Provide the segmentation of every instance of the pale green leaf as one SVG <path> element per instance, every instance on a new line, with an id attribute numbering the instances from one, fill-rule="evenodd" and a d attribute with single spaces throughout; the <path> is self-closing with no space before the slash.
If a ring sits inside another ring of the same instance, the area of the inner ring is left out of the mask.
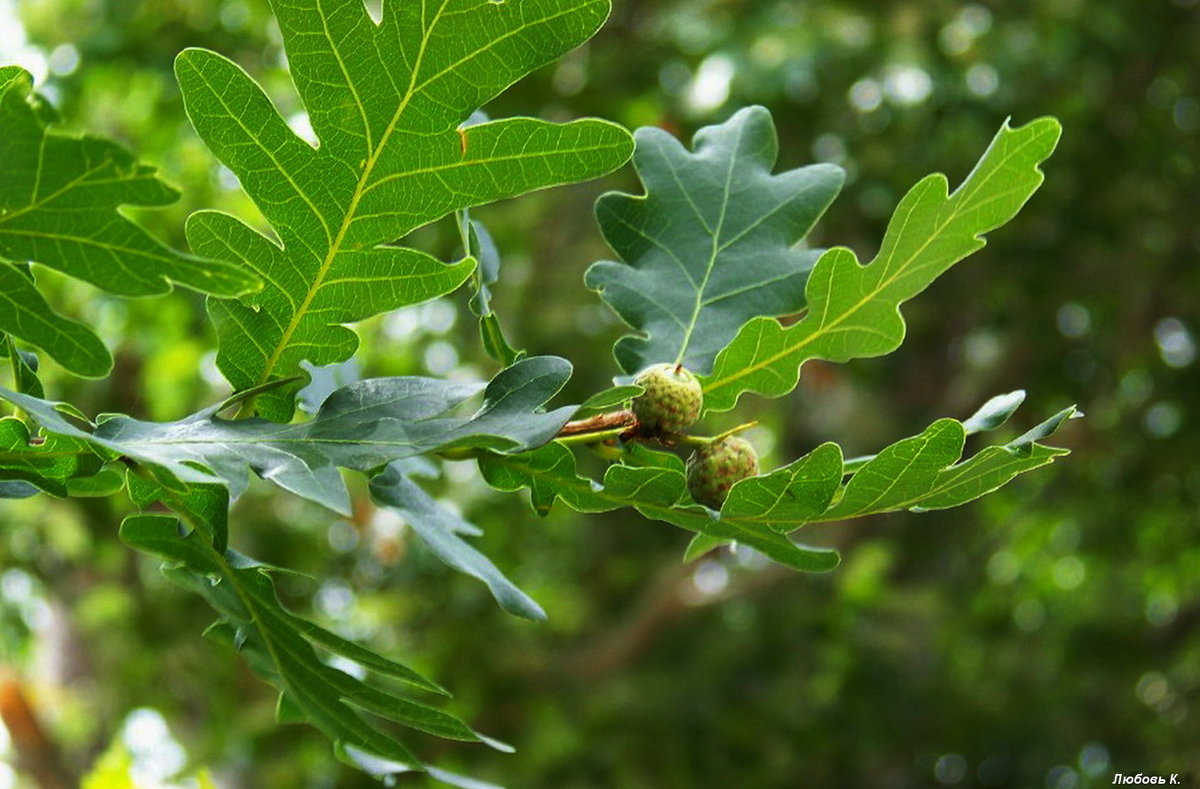
<path id="1" fill-rule="evenodd" d="M 32 93 L 32 81 L 27 72 L 9 67 L 0 73 L 0 239 L 0 330 L 37 346 L 72 373 L 97 378 L 111 370 L 112 357 L 89 327 L 55 313 L 37 290 L 34 281 L 18 268 L 29 261 L 38 263 L 120 296 L 149 296 L 168 292 L 175 283 L 206 293 L 232 297 L 257 288 L 259 280 L 240 266 L 189 256 L 166 247 L 118 210 L 123 206 L 157 207 L 173 203 L 178 193 L 157 178 L 153 167 L 139 163 L 132 154 L 111 141 L 89 136 L 77 137 L 48 131 L 46 105 Z"/>
<path id="2" fill-rule="evenodd" d="M 220 340 L 218 367 L 238 390 L 297 372 L 302 359 L 321 366 L 349 358 L 357 346 L 357 336 L 343 325 L 452 291 L 468 278 L 476 262 L 469 258 L 448 266 L 414 250 L 388 245 L 414 229 L 457 210 L 559 184 L 594 178 L 626 162 L 633 146 L 626 130 L 598 119 L 556 124 L 525 117 L 463 126 L 472 112 L 526 74 L 587 40 L 609 14 L 609 0 L 440 0 L 436 3 L 386 2 L 377 25 L 362 3 L 337 0 L 273 0 L 293 80 L 320 144 L 316 148 L 295 135 L 257 84 L 235 64 L 211 51 L 187 49 L 175 64 L 188 115 L 211 151 L 235 173 L 277 235 L 271 240 L 230 216 L 207 211 L 188 222 L 188 240 L 202 253 L 237 262 L 264 279 L 265 289 L 250 302 L 210 301 Z M 259 413 L 279 421 L 290 417 L 292 386 L 258 398 Z"/>
<path id="3" fill-rule="evenodd" d="M 743 392 L 755 392 L 772 397 L 786 394 L 795 388 L 802 363 L 815 358 L 839 362 L 889 353 L 901 344 L 906 329 L 899 307 L 925 289 L 949 267 L 986 244 L 982 235 L 1010 221 L 1044 180 L 1039 165 L 1053 152 L 1062 130 L 1054 118 L 1043 118 L 1014 129 L 1005 124 L 968 178 L 950 195 L 945 177 L 937 173 L 922 180 L 902 199 L 888 227 L 881 250 L 871 264 L 861 265 L 851 250 L 839 247 L 825 252 L 813 270 L 806 287 L 807 309 L 803 320 L 786 327 L 770 316 L 751 319 L 718 355 L 712 373 L 703 379 L 706 409 L 720 411 L 732 409 Z"/>
<path id="4" fill-rule="evenodd" d="M 1006 423 L 1024 401 L 1027 394 L 1022 390 L 1016 390 L 1011 392 L 991 398 L 963 423 L 964 430 L 969 435 L 980 432 L 994 430 Z"/>

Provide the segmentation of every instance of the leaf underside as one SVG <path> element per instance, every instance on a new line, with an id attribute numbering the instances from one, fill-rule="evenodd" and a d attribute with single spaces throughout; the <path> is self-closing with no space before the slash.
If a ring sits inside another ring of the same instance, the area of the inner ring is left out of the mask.
<path id="1" fill-rule="evenodd" d="M 474 528 L 440 508 L 430 496 L 402 475 L 398 461 L 439 450 L 521 451 L 549 442 L 576 409 L 566 407 L 547 412 L 544 407 L 570 377 L 570 364 L 555 357 L 531 357 L 505 369 L 486 385 L 411 377 L 359 381 L 330 393 L 310 421 L 284 425 L 261 419 L 224 420 L 216 414 L 238 401 L 226 401 L 175 423 L 152 423 L 114 415 L 93 426 L 67 406 L 0 388 L 0 395 L 39 422 L 47 434 L 36 444 L 22 421 L 12 417 L 0 420 L 0 497 L 24 497 L 37 487 L 64 496 L 78 479 L 95 479 L 104 460 L 120 456 L 131 461 L 128 486 L 135 504 L 143 509 L 159 501 L 178 515 L 144 514 L 129 517 L 120 532 L 127 544 L 165 560 L 166 576 L 204 596 L 222 617 L 208 635 L 238 650 L 254 671 L 281 691 L 280 717 L 308 720 L 336 743 L 338 752 L 360 767 L 364 760 L 384 760 L 398 769 L 424 770 L 445 783 L 468 781 L 423 763 L 405 745 L 361 715 L 365 712 L 444 738 L 479 741 L 504 749 L 508 747 L 480 735 L 452 716 L 377 683 L 369 685 L 322 659 L 327 653 L 355 663 L 373 673 L 436 691 L 440 689 L 414 672 L 290 613 L 276 599 L 271 573 L 278 571 L 227 549 L 229 496 L 242 492 L 251 471 L 305 497 L 349 514 L 349 503 L 339 467 L 377 474 L 370 491 L 377 502 L 409 518 L 414 530 L 446 564 L 482 580 L 505 609 L 530 618 L 544 618 L 543 610 L 458 535 Z M 472 413 L 464 409 L 481 394 L 482 402 Z"/>
<path id="2" fill-rule="evenodd" d="M 195 214 L 187 224 L 188 240 L 198 252 L 241 265 L 264 280 L 264 291 L 245 301 L 210 300 L 210 312 L 219 333 L 218 368 L 238 390 L 297 373 L 302 359 L 320 366 L 346 360 L 357 348 L 357 336 L 343 325 L 453 291 L 469 277 L 476 262 L 469 257 L 448 266 L 421 252 L 389 244 L 450 212 L 551 186 L 594 178 L 621 166 L 633 151 L 629 133 L 615 124 L 591 119 L 559 124 L 524 117 L 463 126 L 472 112 L 525 75 L 587 40 L 609 15 L 609 0 L 448 0 L 383 3 L 381 23 L 375 24 L 362 3 L 339 0 L 273 0 L 293 81 L 320 144 L 315 148 L 294 134 L 261 89 L 240 67 L 214 52 L 190 48 L 177 57 L 176 72 L 190 120 L 209 148 L 237 177 L 271 225 L 277 238 L 267 238 L 232 216 L 212 211 Z M 258 397 L 258 413 L 281 422 L 291 416 L 294 385 Z"/>
<path id="3" fill-rule="evenodd" d="M 796 248 L 840 190 L 845 175 L 839 167 L 821 163 L 772 176 L 779 146 L 770 112 L 761 106 L 742 109 L 724 123 L 704 128 L 695 135 L 693 154 L 667 132 L 652 127 L 637 130 L 634 163 L 647 191 L 644 197 L 612 192 L 601 197 L 596 206 L 597 220 L 608 244 L 625 262 L 601 261 L 590 267 L 585 280 L 641 336 L 624 336 L 615 345 L 615 355 L 624 372 L 633 373 L 653 363 L 677 361 L 695 372 L 708 373 L 716 355 L 751 317 L 793 314 L 804 306 L 804 282 L 818 254 Z"/>
<path id="4" fill-rule="evenodd" d="M 851 250 L 836 247 L 822 254 L 806 284 L 807 309 L 802 320 L 786 327 L 771 317 L 752 318 L 718 355 L 711 374 L 703 378 L 706 410 L 724 411 L 733 408 L 745 391 L 777 398 L 794 390 L 802 363 L 812 358 L 839 362 L 889 353 L 901 345 L 906 328 L 899 306 L 925 289 L 952 265 L 985 245 L 982 235 L 1010 221 L 1044 180 L 1039 165 L 1053 152 L 1062 130 L 1057 120 L 1044 117 L 1017 128 L 1004 125 L 967 179 L 952 193 L 948 193 L 947 179 L 939 173 L 925 177 L 903 197 L 889 225 L 880 252 L 869 265 L 861 265 Z"/>
<path id="5" fill-rule="evenodd" d="M 348 516 L 351 505 L 339 467 L 370 473 L 394 461 L 440 450 L 478 448 L 504 452 L 520 451 L 549 442 L 575 410 L 570 406 L 544 413 L 543 406 L 570 378 L 571 365 L 556 357 L 530 357 L 501 372 L 489 383 L 460 383 L 417 377 L 370 379 L 347 386 L 328 397 L 312 420 L 284 425 L 261 419 L 225 420 L 216 415 L 224 403 L 175 422 L 153 423 L 117 415 L 88 430 L 69 422 L 52 402 L 0 388 L 0 397 L 27 411 L 49 434 L 85 443 L 97 451 L 126 457 L 151 469 L 167 488 L 182 492 L 189 485 L 220 483 L 235 497 L 245 489 L 250 471 L 296 494 Z M 482 392 L 484 402 L 474 413 L 460 417 L 452 412 Z"/>
<path id="6" fill-rule="evenodd" d="M 102 378 L 112 367 L 112 356 L 90 327 L 56 313 L 42 295 L 26 263 L 35 262 L 120 296 L 149 296 L 167 293 L 175 283 L 206 293 L 233 297 L 258 287 L 257 277 L 238 266 L 190 256 L 171 250 L 117 210 L 123 206 L 160 207 L 176 201 L 178 193 L 155 176 L 155 168 L 139 163 L 131 153 L 110 141 L 90 136 L 77 137 L 48 131 L 51 116 L 40 98 L 33 94 L 31 76 L 20 68 L 0 68 L 0 160 L 5 171 L 0 183 L 0 330 L 38 347 L 73 374 Z"/>
<path id="7" fill-rule="evenodd" d="M 426 691 L 445 693 L 439 686 L 404 665 L 382 657 L 286 610 L 279 601 L 271 577 L 273 570 L 233 551 L 216 549 L 198 530 L 188 531 L 176 517 L 156 513 L 128 517 L 121 525 L 120 538 L 132 547 L 163 559 L 165 576 L 204 597 L 222 618 L 206 632 L 209 637 L 238 651 L 257 674 L 281 691 L 280 717 L 298 717 L 310 722 L 341 748 L 352 746 L 419 770 L 427 767 L 398 738 L 366 720 L 360 713 L 365 712 L 423 732 L 450 739 L 485 742 L 501 748 L 508 748 L 477 733 L 450 714 L 410 698 L 393 685 L 369 684 L 322 660 L 318 651 L 345 659 L 380 677 L 398 680 Z"/>
<path id="8" fill-rule="evenodd" d="M 375 503 L 402 516 L 410 527 L 439 559 L 455 569 L 482 581 L 502 608 L 512 614 L 539 621 L 547 619 L 544 610 L 531 598 L 511 581 L 484 555 L 464 540 L 460 534 L 479 534 L 477 528 L 441 505 L 393 464 L 370 480 L 370 495 Z"/>

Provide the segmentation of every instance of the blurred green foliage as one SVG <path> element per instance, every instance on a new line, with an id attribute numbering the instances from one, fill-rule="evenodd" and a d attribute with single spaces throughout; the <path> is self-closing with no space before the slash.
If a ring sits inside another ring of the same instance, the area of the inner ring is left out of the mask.
<path id="1" fill-rule="evenodd" d="M 1111 785 L 1113 773 L 1200 773 L 1200 408 L 1195 332 L 1200 329 L 1200 235 L 1195 218 L 1200 139 L 1200 10 L 1195 0 L 1093 3 L 1071 0 L 972 3 L 754 0 L 617 0 L 613 19 L 592 43 L 522 83 L 487 109 L 556 119 L 592 115 L 687 135 L 751 102 L 769 105 L 780 128 L 781 168 L 828 160 L 847 168 L 849 182 L 813 238 L 871 256 L 897 198 L 923 174 L 942 169 L 957 183 L 1001 121 L 1057 114 L 1067 131 L 1041 191 L 1014 223 L 906 308 L 910 333 L 902 350 L 884 359 L 807 367 L 797 394 L 778 402 L 752 398 L 712 428 L 757 417 L 767 468 L 832 438 L 855 454 L 912 433 L 939 415 L 963 417 L 990 395 L 1022 386 L 1030 391 L 1029 413 L 1048 413 L 1074 401 L 1089 415 L 1065 432 L 1073 457 L 968 508 L 916 516 L 901 514 L 813 529 L 808 539 L 843 549 L 844 565 L 829 576 L 805 576 L 763 566 L 754 555 L 723 553 L 681 566 L 682 533 L 626 513 L 537 517 L 520 501 L 488 492 L 470 464 L 447 463 L 439 492 L 487 531 L 478 546 L 546 608 L 551 621 L 539 625 L 502 614 L 484 589 L 437 563 L 358 490 L 356 516 L 348 521 L 257 485 L 235 508 L 232 537 L 239 550 L 313 575 L 282 580 L 286 602 L 404 659 L 457 691 L 453 709 L 484 731 L 517 745 L 516 757 L 430 740 L 430 760 L 515 787 L 1077 787 Z M 274 697 L 234 656 L 198 637 L 211 612 L 117 542 L 120 501 L 34 499 L 6 504 L 0 526 L 0 666 L 28 678 L 51 733 L 79 771 L 115 740 L 168 743 L 162 719 L 188 755 L 177 767 L 208 765 L 220 787 L 352 787 L 372 784 L 336 762 L 316 732 L 274 724 Z M 15 4 L 25 28 L 0 38 L 0 59 L 32 68 L 71 126 L 122 139 L 184 190 L 180 204 L 140 218 L 181 247 L 184 216 L 205 206 L 253 217 L 255 210 L 190 131 L 170 69 L 174 54 L 187 45 L 220 49 L 264 82 L 288 117 L 299 111 L 265 0 L 42 0 Z M 574 360 L 573 402 L 606 386 L 616 370 L 609 348 L 623 329 L 581 282 L 587 264 L 608 255 L 592 220 L 591 203 L 604 188 L 637 189 L 628 168 L 609 179 L 478 210 L 505 256 L 493 303 L 516 345 Z M 53 298 L 96 328 L 118 357 L 112 379 L 80 382 L 46 367 L 47 390 L 86 409 L 174 419 L 224 395 L 200 298 L 183 290 L 163 299 L 122 302 L 62 279 Z M 365 374 L 491 374 L 463 295 L 362 324 Z M 447 257 L 457 232 L 447 222 L 416 232 L 411 243 Z"/>

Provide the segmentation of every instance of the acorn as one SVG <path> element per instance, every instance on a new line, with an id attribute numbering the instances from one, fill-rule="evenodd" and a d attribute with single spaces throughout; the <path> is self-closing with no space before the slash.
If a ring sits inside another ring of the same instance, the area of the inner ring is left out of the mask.
<path id="1" fill-rule="evenodd" d="M 731 487 L 741 479 L 757 475 L 759 470 L 757 454 L 749 441 L 736 436 L 728 436 L 716 440 L 695 450 L 688 459 L 686 467 L 687 485 L 689 493 L 696 502 L 717 510 L 721 508 Z"/>
<path id="2" fill-rule="evenodd" d="M 699 418 L 703 400 L 702 386 L 696 376 L 680 364 L 664 363 L 650 366 L 637 375 L 633 382 L 646 390 L 631 400 L 631 409 L 641 424 L 651 429 L 669 432 L 678 432 L 694 424 Z"/>

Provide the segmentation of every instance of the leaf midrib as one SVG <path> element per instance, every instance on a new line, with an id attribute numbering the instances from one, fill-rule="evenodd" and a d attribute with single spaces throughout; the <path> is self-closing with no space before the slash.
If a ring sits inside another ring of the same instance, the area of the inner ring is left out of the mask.
<path id="1" fill-rule="evenodd" d="M 417 81 L 430 38 L 450 0 L 443 0 L 433 18 L 424 28 L 416 59 L 413 65 L 407 90 L 378 144 L 374 146 L 357 183 L 350 203 L 344 215 L 343 220 L 315 277 L 299 307 L 295 310 L 279 341 L 265 363 L 256 385 L 266 383 L 320 290 L 354 220 L 368 181 L 390 137 L 395 130 L 417 89 Z M 423 1 L 421 10 L 424 16 L 425 5 Z M 247 400 L 248 408 L 253 400 Z M 336 52 L 336 47 L 330 47 Z"/>
<path id="2" fill-rule="evenodd" d="M 418 53 L 412 66 L 408 88 L 392 118 L 366 163 L 342 222 L 315 277 L 298 309 L 295 310 L 277 345 L 268 358 L 255 385 L 261 385 L 267 382 L 324 283 L 349 230 L 357 218 L 357 208 L 366 193 L 370 177 L 406 109 L 415 95 L 483 50 L 478 50 L 446 67 L 419 84 L 418 80 L 429 41 L 444 13 L 450 0 L 442 0 L 434 16 L 424 27 Z M 490 43 L 489 47 L 524 30 L 524 26 L 509 31 Z M 573 13 L 576 9 L 569 8 L 561 13 L 538 20 L 539 24 Z M 331 47 L 341 65 L 340 54 L 331 41 Z M 361 114 L 363 108 L 354 91 L 355 97 Z M 245 403 L 246 410 L 252 406 L 252 399 Z M 422 1 L 422 18 L 425 14 L 426 5 Z M 365 132 L 370 142 L 369 125 Z M 322 14 L 322 23 L 327 24 Z"/>
<path id="3" fill-rule="evenodd" d="M 675 361 L 676 366 L 681 364 L 687 353 L 691 338 L 699 319 L 700 314 L 704 306 L 704 296 L 718 257 L 721 251 L 720 238 L 726 218 L 733 175 L 743 137 L 745 133 L 745 124 L 738 128 L 737 137 L 730 156 L 723 191 L 721 210 L 716 226 L 711 232 L 712 244 L 704 276 L 698 286 L 692 314 L 685 329 L 680 348 Z M 691 201 L 690 192 L 688 194 L 689 204 Z"/>

